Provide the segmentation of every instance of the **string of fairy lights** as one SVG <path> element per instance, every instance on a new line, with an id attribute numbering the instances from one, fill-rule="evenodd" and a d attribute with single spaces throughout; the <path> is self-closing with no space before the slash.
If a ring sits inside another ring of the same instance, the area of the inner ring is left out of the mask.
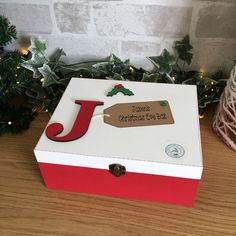
<path id="1" fill-rule="evenodd" d="M 188 71 L 178 65 L 178 60 L 190 65 L 192 56 L 189 36 L 185 36 L 181 41 L 176 41 L 174 45 L 177 57 L 173 55 L 165 48 L 160 55 L 155 57 L 147 57 L 154 65 L 153 70 L 148 71 L 142 68 L 137 68 L 130 64 L 129 60 L 123 61 L 112 53 L 107 60 L 88 62 L 81 62 L 73 64 L 66 64 L 59 61 L 63 51 L 59 55 L 56 62 L 50 57 L 47 56 L 44 51 L 46 47 L 45 43 L 37 39 L 31 40 L 31 45 L 21 43 L 19 51 L 8 52 L 4 52 L 4 46 L 16 38 L 16 30 L 5 17 L 0 16 L 0 104 L 1 108 L 0 113 L 0 135 L 6 133 L 16 133 L 28 128 L 29 124 L 36 114 L 45 113 L 52 114 L 60 99 L 71 77 L 122 80 L 162 83 L 183 84 L 192 84 L 197 85 L 199 108 L 199 119 L 204 118 L 204 110 L 208 104 L 219 101 L 219 96 L 226 84 L 220 82 L 222 75 L 209 77 L 202 71 Z M 46 66 L 49 71 L 49 77 L 40 72 L 45 64 L 40 62 L 35 63 L 31 58 L 39 59 L 41 54 L 46 57 Z M 57 65 L 57 70 L 55 70 L 55 66 L 51 66 L 53 63 Z M 34 72 L 37 72 L 38 77 L 34 77 Z M 22 65 L 28 63 L 28 68 Z M 56 78 L 50 81 L 50 76 Z M 33 44 L 35 50 L 31 50 Z M 63 71 L 66 67 L 68 72 Z"/>
<path id="2" fill-rule="evenodd" d="M 29 56 L 30 52 L 27 47 L 22 47 L 19 51 L 20 55 L 25 58 L 27 58 Z M 48 113 L 48 109 L 40 109 L 39 111 L 37 107 L 33 107 L 32 110 L 34 112 L 38 111 L 40 113 L 44 113 L 44 112 Z M 131 65 L 129 68 L 131 73 L 133 73 L 135 71 L 133 67 Z M 6 122 L 10 127 L 13 123 L 13 121 L 10 120 Z M 204 114 L 199 114 L 199 119 L 203 119 L 204 118 Z M 17 65 L 16 70 L 18 71 L 21 67 L 20 65 Z M 40 82 L 43 83 L 44 79 L 45 78 L 40 77 Z M 172 76 L 172 79 L 175 83 L 176 78 L 175 76 Z M 202 75 L 199 77 L 202 79 L 204 79 L 204 76 L 202 71 Z M 20 85 L 20 81 L 16 81 L 16 84 L 19 85 Z M 216 82 L 211 82 L 211 85 L 214 85 L 215 83 Z M 207 98 L 208 96 L 207 94 L 203 95 Z M 15 76 L 18 77 L 18 75 L 16 72 Z M 83 77 L 83 75 L 81 74 L 78 76 Z M 211 91 L 213 92 L 214 90 L 212 87 Z M 206 88 L 206 85 L 205 86 Z"/>

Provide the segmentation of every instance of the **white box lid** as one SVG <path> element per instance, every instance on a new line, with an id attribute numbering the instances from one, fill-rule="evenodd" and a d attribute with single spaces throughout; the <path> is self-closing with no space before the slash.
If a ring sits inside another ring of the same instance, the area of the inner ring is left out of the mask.
<path id="1" fill-rule="evenodd" d="M 126 171 L 131 172 L 162 175 L 195 179 L 200 179 L 203 167 L 198 112 L 197 93 L 195 85 L 178 85 L 154 83 L 147 83 L 123 81 L 72 78 L 57 107 L 48 124 L 58 122 L 64 125 L 64 132 L 59 136 L 63 136 L 70 131 L 79 110 L 79 105 L 74 103 L 75 100 L 85 100 L 102 101 L 105 105 L 96 107 L 87 132 L 84 136 L 76 140 L 68 142 L 59 142 L 53 141 L 47 138 L 44 131 L 35 149 L 36 158 L 38 162 L 87 167 L 102 169 L 108 169 L 109 164 L 118 163 L 126 167 Z M 115 104 L 122 103 L 144 102 L 151 101 L 160 101 L 167 100 L 169 104 L 174 120 L 174 124 L 162 125 L 156 125 L 122 128 L 118 128 L 103 122 L 103 110 Z M 111 97 L 106 96 L 108 92 L 119 82 L 134 92 L 134 96 L 126 96 L 121 93 Z M 180 150 L 182 156 L 178 158 L 168 155 L 168 148 L 174 148 Z"/>

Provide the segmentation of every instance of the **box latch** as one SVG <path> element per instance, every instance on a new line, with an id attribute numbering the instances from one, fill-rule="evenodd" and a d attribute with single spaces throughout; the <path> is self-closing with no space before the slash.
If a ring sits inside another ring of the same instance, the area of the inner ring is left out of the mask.
<path id="1" fill-rule="evenodd" d="M 126 172 L 126 168 L 123 166 L 119 164 L 110 164 L 109 167 L 109 172 L 114 175 L 114 176 L 119 177 L 125 174 Z"/>

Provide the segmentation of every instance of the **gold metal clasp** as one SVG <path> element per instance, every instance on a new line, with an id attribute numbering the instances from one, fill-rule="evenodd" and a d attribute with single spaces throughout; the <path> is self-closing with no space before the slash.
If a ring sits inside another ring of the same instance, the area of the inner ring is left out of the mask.
<path id="1" fill-rule="evenodd" d="M 109 167 L 109 172 L 114 175 L 114 176 L 119 177 L 125 174 L 126 172 L 126 168 L 123 166 L 119 164 L 110 164 Z"/>

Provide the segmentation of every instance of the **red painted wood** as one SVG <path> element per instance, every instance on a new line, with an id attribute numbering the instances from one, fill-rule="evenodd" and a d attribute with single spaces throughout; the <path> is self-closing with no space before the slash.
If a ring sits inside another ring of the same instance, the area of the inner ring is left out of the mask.
<path id="1" fill-rule="evenodd" d="M 42 163 L 38 163 L 46 185 L 49 189 L 53 189 L 95 194 L 108 195 L 117 197 L 130 198 L 169 203 L 191 206 L 194 202 L 194 198 L 198 187 L 199 180 L 164 176 L 147 174 L 133 173 L 127 173 L 120 177 L 113 176 L 108 170 L 62 165 Z"/>
<path id="2" fill-rule="evenodd" d="M 78 139 L 84 135 L 87 132 L 95 107 L 99 105 L 103 105 L 104 103 L 103 102 L 95 101 L 79 100 L 75 100 L 75 103 L 80 105 L 80 109 L 76 118 L 74 122 L 73 126 L 71 130 L 67 135 L 63 136 L 56 136 L 63 132 L 64 128 L 62 124 L 60 123 L 53 123 L 49 125 L 46 129 L 46 136 L 50 139 L 54 141 L 65 142 L 72 141 Z"/>

